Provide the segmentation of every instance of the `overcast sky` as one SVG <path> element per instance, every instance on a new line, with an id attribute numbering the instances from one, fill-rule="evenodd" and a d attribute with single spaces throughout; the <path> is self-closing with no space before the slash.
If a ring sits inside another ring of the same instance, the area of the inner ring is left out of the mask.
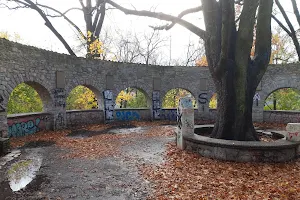
<path id="1" fill-rule="evenodd" d="M 44 22 L 37 12 L 29 9 L 24 9 L 11 11 L 1 7 L 0 17 L 1 21 L 0 26 L 0 31 L 6 31 L 10 33 L 18 33 L 21 37 L 24 43 L 46 49 L 63 53 L 67 53 L 63 46 L 48 28 L 44 24 Z M 151 31 L 150 25 L 164 24 L 165 23 L 158 20 L 142 17 L 128 16 L 117 10 L 110 10 L 106 16 L 104 24 L 104 29 L 109 29 L 114 36 L 114 30 L 144 32 Z M 127 8 L 133 8 L 133 6 L 138 10 L 149 10 L 162 11 L 169 14 L 176 15 L 185 9 L 197 6 L 200 4 L 200 0 L 188 0 L 184 1 L 180 0 L 117 0 L 116 2 Z M 198 38 L 187 30 L 178 25 L 169 31 L 162 31 L 162 33 L 166 38 L 171 36 L 172 50 L 172 58 L 182 57 L 185 53 L 185 48 L 189 40 L 190 39 L 196 42 Z M 63 35 L 70 44 L 75 44 L 75 32 L 65 20 L 61 19 L 51 19 L 55 28 Z M 39 3 L 49 5 L 61 11 L 64 11 L 71 7 L 80 7 L 78 0 L 38 0 Z M 84 22 L 82 12 L 78 11 L 72 11 L 67 15 L 84 30 Z M 188 15 L 185 19 L 203 28 L 202 17 L 201 13 Z M 290 4 L 290 0 L 281 0 L 282 4 L 286 3 Z M 291 15 L 292 9 L 287 5 L 285 6 Z"/>

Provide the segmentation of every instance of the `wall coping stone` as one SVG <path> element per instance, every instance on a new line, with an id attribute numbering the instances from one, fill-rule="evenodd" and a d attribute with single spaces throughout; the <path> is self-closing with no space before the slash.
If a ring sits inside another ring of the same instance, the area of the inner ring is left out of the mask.
<path id="1" fill-rule="evenodd" d="M 66 110 L 66 113 L 76 113 L 79 112 L 77 113 L 84 112 L 103 112 L 103 110 L 99 109 L 89 109 L 85 110 Z"/>
<path id="2" fill-rule="evenodd" d="M 34 112 L 30 113 L 23 113 L 13 114 L 7 115 L 7 119 L 18 118 L 24 117 L 27 116 L 25 117 L 29 116 L 28 117 L 32 116 L 43 115 L 51 115 L 51 113 L 47 112 Z"/>
<path id="3" fill-rule="evenodd" d="M 184 139 L 191 142 L 199 144 L 204 144 L 210 146 L 220 147 L 224 147 L 232 149 L 248 149 L 246 150 L 253 149 L 270 150 L 275 149 L 273 150 L 280 149 L 291 148 L 295 148 L 300 145 L 300 142 L 292 142 L 285 140 L 279 139 L 281 140 L 277 140 L 274 142 L 270 142 L 250 141 L 238 141 L 230 140 L 218 139 L 202 136 L 195 134 L 191 136 L 184 136 Z"/>

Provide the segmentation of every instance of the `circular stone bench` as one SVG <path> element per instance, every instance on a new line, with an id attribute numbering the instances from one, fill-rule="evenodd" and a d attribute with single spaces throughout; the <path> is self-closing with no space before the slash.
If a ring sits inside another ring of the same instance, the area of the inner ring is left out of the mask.
<path id="1" fill-rule="evenodd" d="M 190 151 L 196 152 L 205 157 L 229 161 L 244 162 L 283 162 L 291 160 L 297 158 L 297 149 L 300 144 L 299 142 L 293 142 L 282 139 L 271 142 L 249 141 L 238 141 L 218 139 L 202 136 L 195 134 L 193 135 L 184 135 L 183 137 L 185 141 L 186 149 Z M 204 126 L 200 126 L 204 128 L 209 128 Z M 211 128 L 211 124 L 209 127 Z"/>

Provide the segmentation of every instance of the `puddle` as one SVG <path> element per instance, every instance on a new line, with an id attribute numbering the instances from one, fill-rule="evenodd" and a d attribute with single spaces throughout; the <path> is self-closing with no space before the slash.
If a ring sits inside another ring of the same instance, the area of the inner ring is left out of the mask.
<path id="1" fill-rule="evenodd" d="M 9 184 L 12 191 L 18 191 L 23 188 L 28 184 L 35 178 L 36 174 L 40 168 L 42 163 L 42 157 L 38 155 L 33 156 L 33 155 L 25 160 L 23 160 L 19 161 L 13 164 L 12 164 L 7 173 Z"/>
<path id="2" fill-rule="evenodd" d="M 134 128 L 125 128 L 113 129 L 109 131 L 109 133 L 122 134 L 138 133 L 142 133 L 146 131 L 152 127 L 136 127 Z"/>

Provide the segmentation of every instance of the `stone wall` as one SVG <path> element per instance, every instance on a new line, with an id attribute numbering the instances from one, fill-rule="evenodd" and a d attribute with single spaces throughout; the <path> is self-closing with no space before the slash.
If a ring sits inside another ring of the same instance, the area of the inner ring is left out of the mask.
<path id="1" fill-rule="evenodd" d="M 70 110 L 66 111 L 66 126 L 69 127 L 79 126 L 82 125 L 102 123 L 104 122 L 103 113 L 103 111 L 98 109 L 94 109 L 90 110 Z"/>
<path id="2" fill-rule="evenodd" d="M 286 123 L 300 123 L 300 111 L 279 111 L 275 110 L 277 111 L 264 111 L 263 118 L 264 116 L 264 122 L 269 122 Z"/>
<path id="3" fill-rule="evenodd" d="M 105 113 L 112 112 L 116 119 L 117 111 L 114 111 L 112 104 L 120 91 L 128 87 L 132 87 L 142 90 L 147 97 L 150 110 L 141 110 L 139 115 L 141 119 L 152 119 L 156 116 L 152 113 L 161 112 L 161 119 L 176 119 L 175 111 L 164 109 L 160 111 L 162 99 L 169 90 L 176 88 L 181 88 L 190 91 L 198 103 L 198 109 L 195 113 L 196 118 L 205 119 L 213 118 L 216 115 L 208 108 L 209 100 L 215 91 L 211 77 L 207 68 L 201 67 L 159 66 L 85 59 L 56 53 L 40 49 L 11 42 L 4 39 L 0 39 L 0 134 L 4 137 L 8 136 L 7 116 L 6 109 L 9 97 L 14 88 L 21 83 L 26 83 L 35 89 L 39 94 L 44 105 L 43 112 L 48 113 L 53 116 L 50 120 L 54 130 L 64 128 L 69 124 L 75 124 L 80 123 L 80 116 L 83 116 L 82 120 L 89 120 L 84 117 L 90 114 L 83 112 L 72 113 L 66 112 L 65 105 L 66 98 L 71 90 L 79 85 L 86 86 L 94 92 L 98 101 L 99 109 Z M 300 89 L 300 77 L 296 75 L 300 73 L 300 68 L 298 64 L 283 65 L 271 65 L 268 69 L 257 91 L 259 98 L 254 104 L 253 109 L 253 117 L 255 121 L 263 121 L 264 117 L 263 112 L 264 101 L 271 92 L 277 89 L 285 87 L 291 87 Z M 100 121 L 104 121 L 108 120 L 108 115 L 97 112 L 93 112 L 93 120 Z M 104 98 L 103 91 L 109 91 L 113 94 L 111 99 Z M 135 118 L 136 115 L 127 114 L 129 118 Z M 91 123 L 88 121 L 82 121 L 85 123 Z M 155 99 L 151 98 L 155 95 Z"/>
<path id="4" fill-rule="evenodd" d="M 10 137 L 14 137 L 30 135 L 40 131 L 53 129 L 53 116 L 49 113 L 25 113 L 23 114 L 9 115 L 7 120 L 8 130 L 8 136 Z"/>

